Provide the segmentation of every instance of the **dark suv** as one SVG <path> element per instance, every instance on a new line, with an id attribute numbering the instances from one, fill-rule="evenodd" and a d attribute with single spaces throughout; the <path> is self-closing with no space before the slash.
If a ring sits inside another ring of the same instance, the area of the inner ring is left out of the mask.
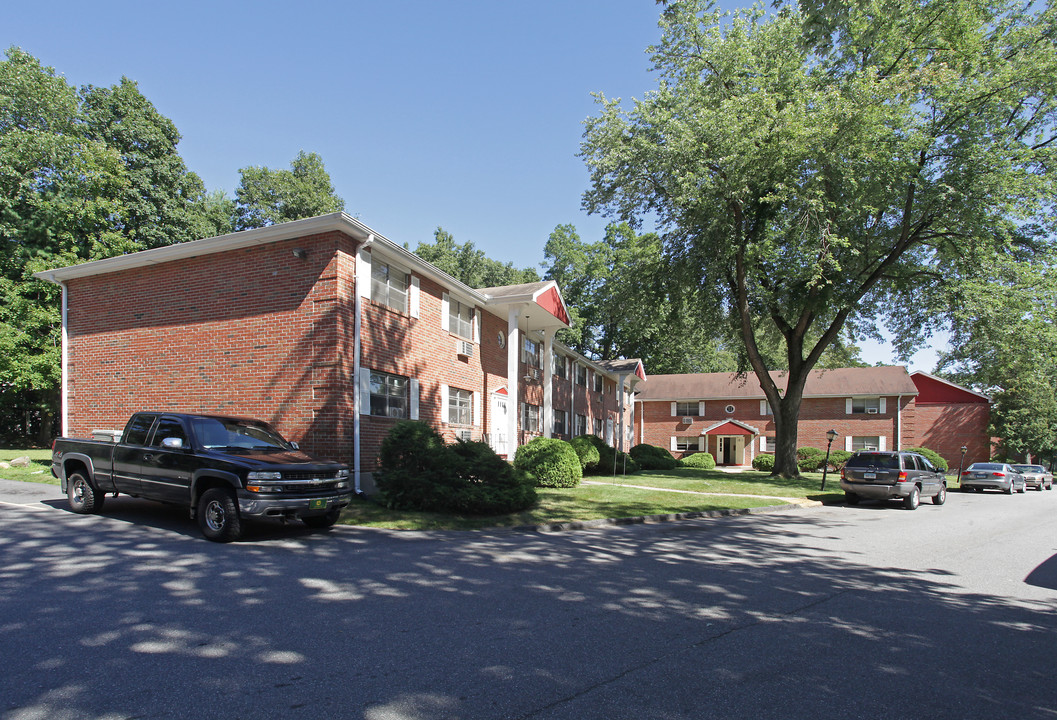
<path id="1" fill-rule="evenodd" d="M 877 500 L 902 499 L 904 506 L 911 511 L 918 507 L 921 497 L 931 497 L 934 504 L 941 505 L 945 502 L 947 491 L 945 474 L 933 466 L 928 459 L 918 453 L 891 451 L 858 451 L 846 463 L 841 475 L 841 486 L 845 493 L 847 504 L 856 505 L 860 499 L 873 499 Z"/>

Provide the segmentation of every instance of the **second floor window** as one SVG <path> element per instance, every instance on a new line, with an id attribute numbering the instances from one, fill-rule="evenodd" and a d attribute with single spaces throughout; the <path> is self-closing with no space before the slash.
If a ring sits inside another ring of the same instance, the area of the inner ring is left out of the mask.
<path id="1" fill-rule="evenodd" d="M 566 357 L 562 354 L 554 350 L 553 355 L 553 371 L 555 376 L 563 379 L 567 378 Z"/>
<path id="2" fill-rule="evenodd" d="M 379 262 L 373 262 L 371 270 L 371 297 L 373 301 L 384 304 L 393 309 L 403 313 L 407 312 L 407 298 L 408 276 L 387 264 Z"/>
<path id="3" fill-rule="evenodd" d="M 680 416 L 699 416 L 699 404 L 696 400 L 692 402 L 677 402 L 675 415 Z"/>
<path id="4" fill-rule="evenodd" d="M 601 373 L 597 372 L 593 372 L 593 387 L 594 391 L 598 392 L 602 392 L 604 387 L 604 378 Z"/>
<path id="5" fill-rule="evenodd" d="M 576 373 L 575 381 L 577 385 L 586 387 L 587 383 L 587 367 L 577 362 L 575 371 Z"/>
<path id="6" fill-rule="evenodd" d="M 533 368 L 540 368 L 540 343 L 526 337 L 523 343 L 522 362 Z"/>
<path id="7" fill-rule="evenodd" d="M 455 299 L 449 299 L 449 328 L 450 332 L 467 339 L 472 339 L 473 335 L 473 308 Z"/>

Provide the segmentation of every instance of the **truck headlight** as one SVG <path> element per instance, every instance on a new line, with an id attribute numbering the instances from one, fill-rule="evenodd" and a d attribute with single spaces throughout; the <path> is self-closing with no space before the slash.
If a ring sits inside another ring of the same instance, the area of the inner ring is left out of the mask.
<path id="1" fill-rule="evenodd" d="M 252 471 L 247 474 L 247 479 L 251 481 L 256 480 L 277 480 L 281 479 L 281 472 L 275 471 Z"/>

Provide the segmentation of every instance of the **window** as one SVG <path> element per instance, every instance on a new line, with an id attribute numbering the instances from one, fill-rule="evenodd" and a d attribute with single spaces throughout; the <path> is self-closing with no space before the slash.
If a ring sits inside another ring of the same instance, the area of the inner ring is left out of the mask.
<path id="1" fill-rule="evenodd" d="M 865 398 L 852 398 L 851 407 L 851 414 L 877 414 L 880 410 L 880 397 L 867 397 Z"/>
<path id="2" fill-rule="evenodd" d="M 566 356 L 557 351 L 553 351 L 553 372 L 555 376 L 563 379 L 567 379 L 567 363 Z"/>
<path id="3" fill-rule="evenodd" d="M 601 437 L 603 436 L 604 428 L 604 424 L 602 419 L 597 419 L 597 417 L 594 421 L 594 435 Z"/>
<path id="4" fill-rule="evenodd" d="M 371 371 L 370 376 L 370 415 L 394 418 L 408 418 L 408 382 L 407 378 L 381 372 Z"/>
<path id="5" fill-rule="evenodd" d="M 403 313 L 407 311 L 407 298 L 408 276 L 396 270 L 387 264 L 379 262 L 374 262 L 371 269 L 372 281 L 372 300 L 382 303 L 393 309 Z"/>
<path id="6" fill-rule="evenodd" d="M 461 337 L 468 339 L 472 339 L 473 335 L 473 307 L 465 304 L 457 300 L 449 298 L 448 304 L 449 312 L 449 331 Z"/>
<path id="7" fill-rule="evenodd" d="M 125 432 L 125 443 L 135 445 L 145 445 L 146 443 L 149 431 L 158 415 L 140 414 L 135 416 L 131 419 Z"/>
<path id="8" fill-rule="evenodd" d="M 585 415 L 576 414 L 575 419 L 575 435 L 579 436 L 587 434 L 587 419 Z"/>
<path id="9" fill-rule="evenodd" d="M 554 410 L 553 435 L 567 435 L 569 430 L 568 423 L 568 419 L 569 415 L 568 411 L 562 410 Z"/>
<path id="10" fill-rule="evenodd" d="M 454 388 L 448 388 L 448 424 L 470 425 L 473 421 L 472 416 L 473 396 L 471 391 Z"/>
<path id="11" fill-rule="evenodd" d="M 596 392 L 602 392 L 604 385 L 604 379 L 601 373 L 595 371 L 593 374 L 593 390 Z"/>
<path id="12" fill-rule="evenodd" d="M 868 450 L 876 450 L 880 449 L 880 438 L 877 436 L 852 436 L 851 451 Z"/>
<path id="13" fill-rule="evenodd" d="M 521 408 L 521 426 L 523 431 L 535 433 L 539 432 L 540 428 L 540 407 L 526 403 L 522 403 Z"/>
<path id="14" fill-rule="evenodd" d="M 575 381 L 577 385 L 586 387 L 587 383 L 587 367 L 577 362 L 575 371 L 576 373 Z"/>
<path id="15" fill-rule="evenodd" d="M 186 448 L 188 444 L 188 438 L 182 424 L 177 420 L 173 418 L 163 418 L 159 422 L 155 430 L 151 445 L 154 447 L 161 447 L 163 439 L 170 438 L 176 438 L 182 441 Z"/>
<path id="16" fill-rule="evenodd" d="M 525 336 L 523 343 L 522 358 L 522 362 L 532 368 L 540 368 L 540 343 Z"/>
<path id="17" fill-rule="evenodd" d="M 675 450 L 685 452 L 696 452 L 700 450 L 700 436 L 694 436 L 692 437 L 675 437 Z"/>
<path id="18" fill-rule="evenodd" d="M 693 402 L 675 402 L 676 408 L 675 416 L 699 416 L 699 403 L 695 401 Z"/>
<path id="19" fill-rule="evenodd" d="M 775 452 L 775 436 L 761 436 L 761 451 L 766 452 Z"/>

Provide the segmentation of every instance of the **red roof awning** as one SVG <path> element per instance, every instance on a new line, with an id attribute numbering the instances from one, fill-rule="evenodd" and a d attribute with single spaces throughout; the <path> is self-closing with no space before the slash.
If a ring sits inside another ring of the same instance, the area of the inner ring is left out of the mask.
<path id="1" fill-rule="evenodd" d="M 752 436 L 756 434 L 750 429 L 742 425 L 732 421 L 727 421 L 723 423 L 704 430 L 702 434 L 707 435 L 737 435 Z"/>

